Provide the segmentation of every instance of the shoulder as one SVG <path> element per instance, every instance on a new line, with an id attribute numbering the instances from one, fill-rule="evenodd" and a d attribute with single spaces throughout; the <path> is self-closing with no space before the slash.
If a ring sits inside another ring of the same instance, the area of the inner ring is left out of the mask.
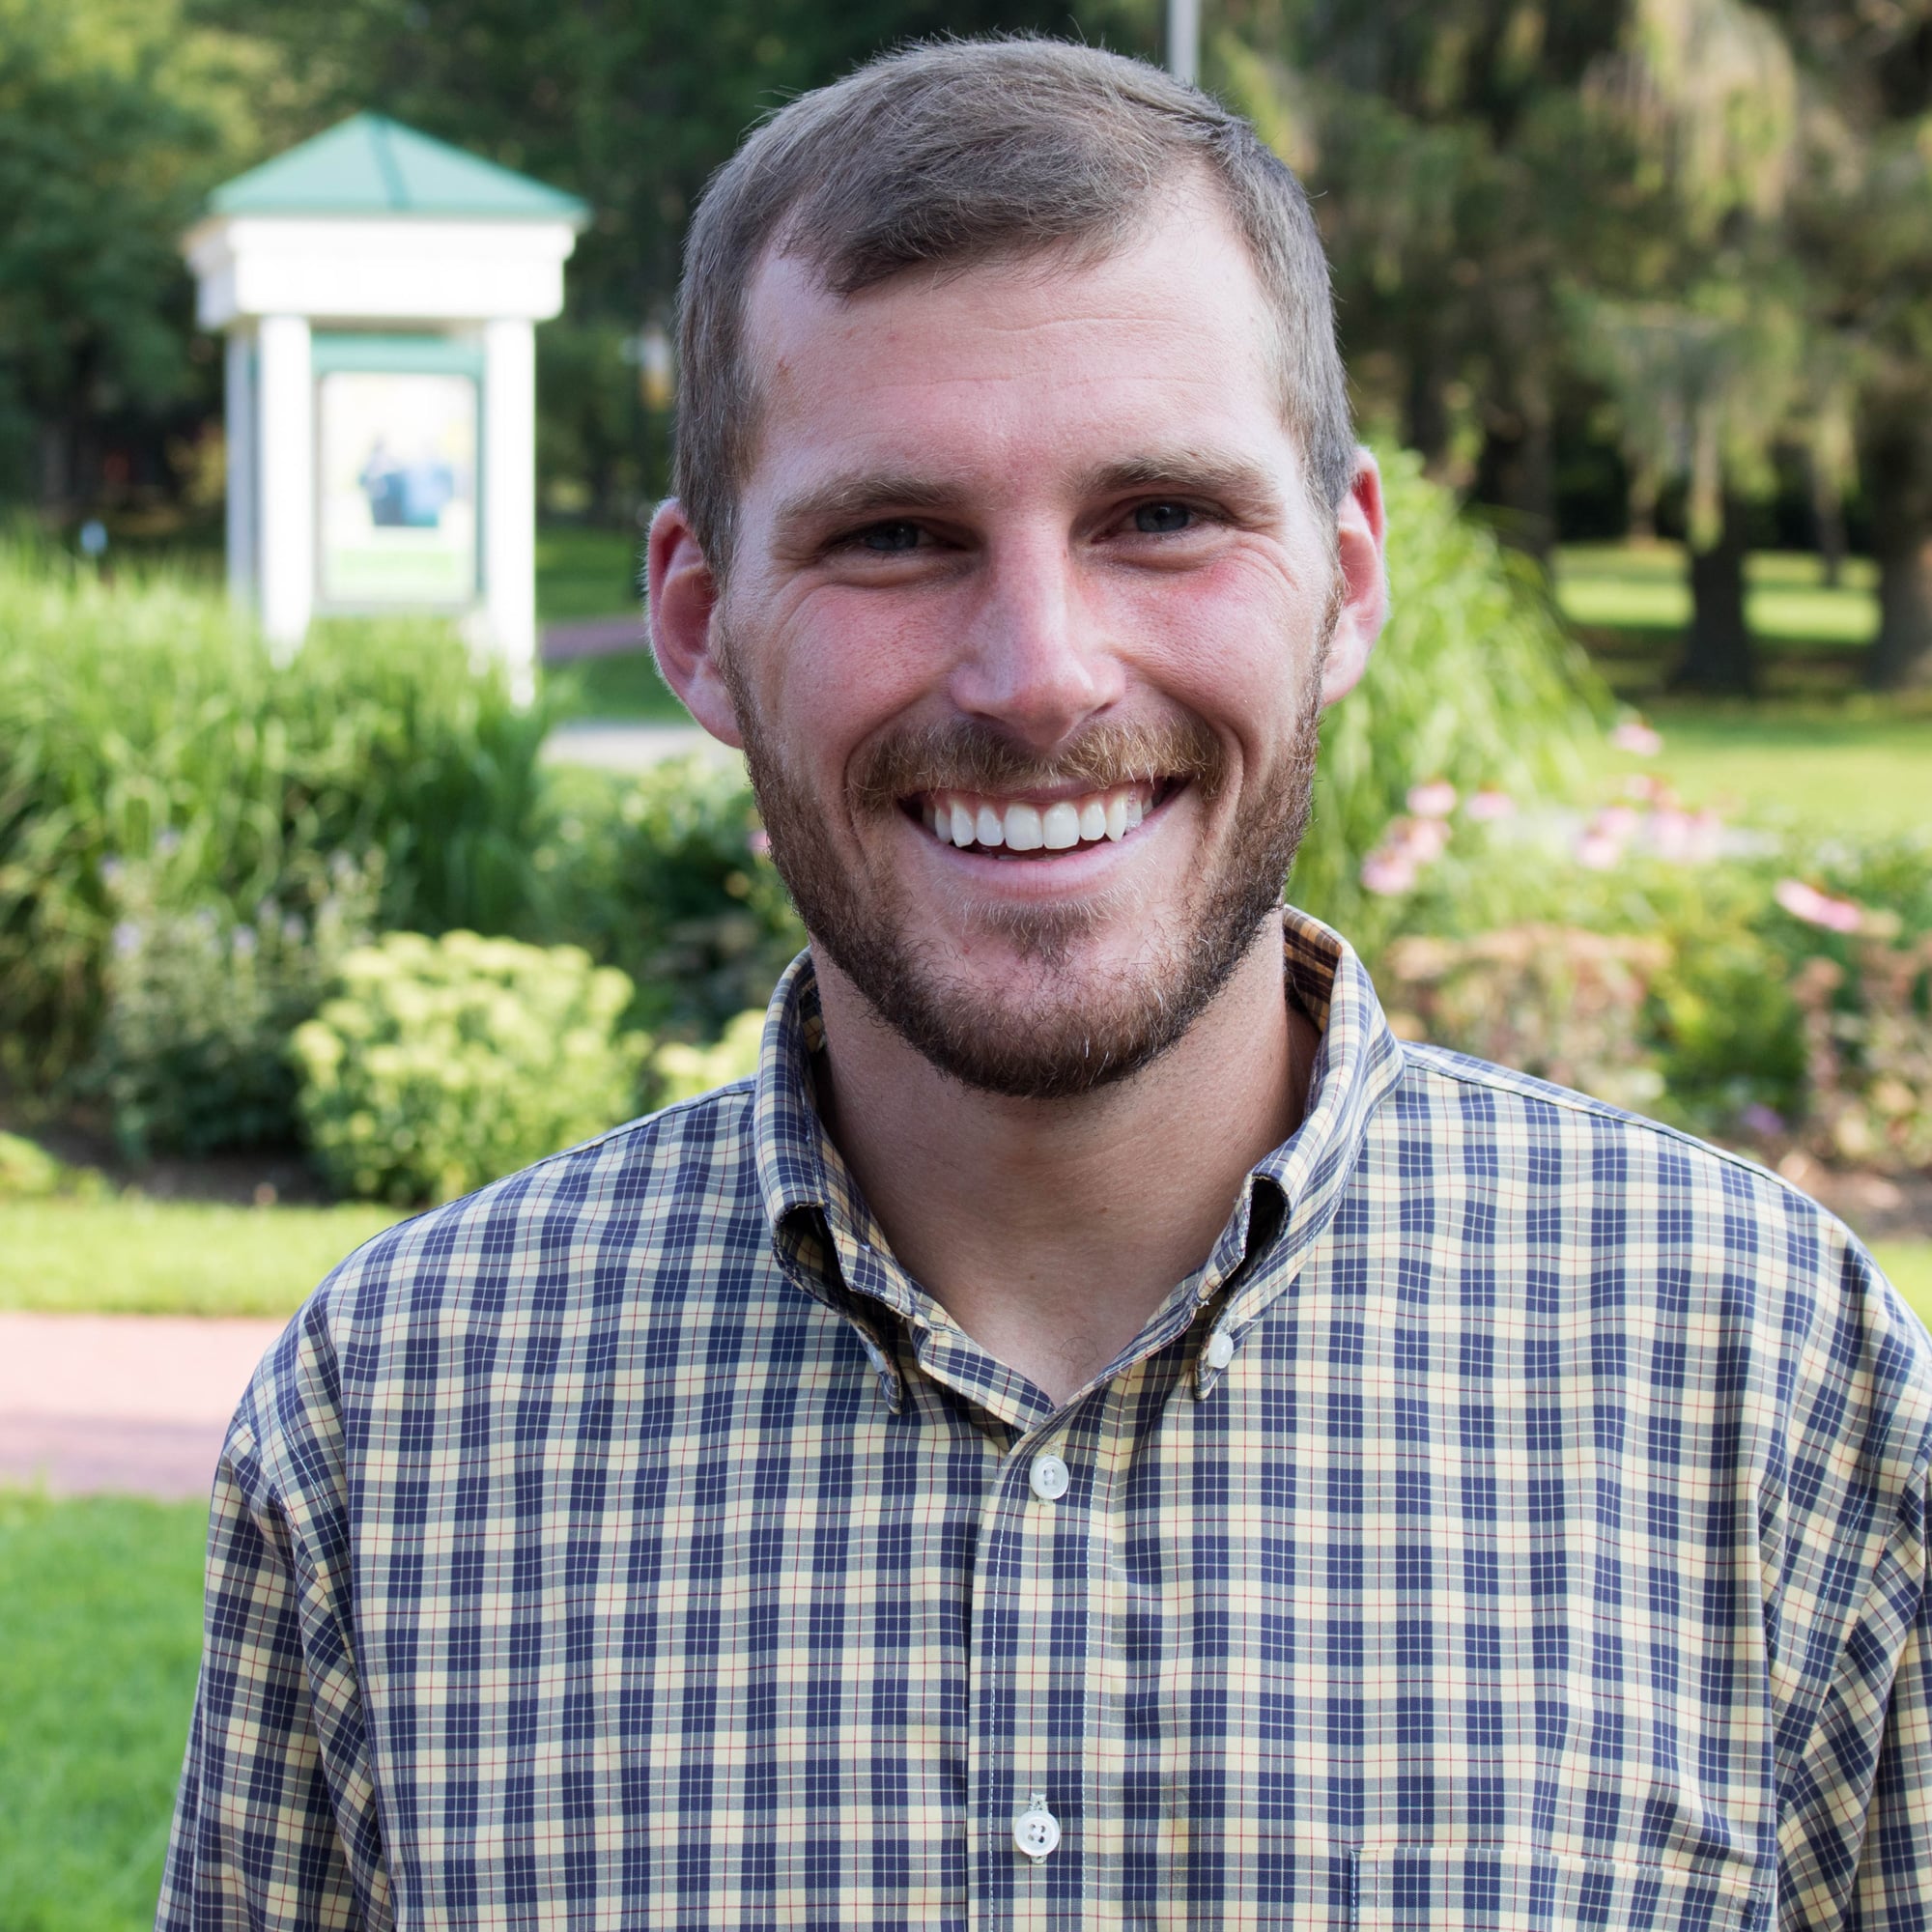
<path id="1" fill-rule="evenodd" d="M 660 1320 L 713 1289 L 755 1275 L 768 1244 L 755 1167 L 753 1082 L 746 1079 L 614 1129 L 380 1233 L 341 1263 L 309 1296 L 257 1371 L 230 1432 L 230 1452 L 272 1489 L 317 1465 L 316 1450 L 342 1433 L 345 1412 L 378 1403 L 448 1396 L 490 1356 L 540 1350 L 542 1337 L 577 1332 L 616 1308 Z"/>
<path id="2" fill-rule="evenodd" d="M 1806 1195 L 1750 1159 L 1569 1089 L 1433 1046 L 1405 1043 L 1405 1071 L 1387 1119 L 1398 1173 L 1446 1172 L 1511 1226 L 1514 1236 L 1560 1248 L 1574 1279 L 1587 1282 L 1594 1304 L 1690 1341 L 1721 1334 L 1740 1346 L 1730 1358 L 1775 1406 L 1795 1446 L 1859 1443 L 1901 1483 L 1922 1480 L 1932 1450 L 1932 1341 L 1850 1229 Z"/>

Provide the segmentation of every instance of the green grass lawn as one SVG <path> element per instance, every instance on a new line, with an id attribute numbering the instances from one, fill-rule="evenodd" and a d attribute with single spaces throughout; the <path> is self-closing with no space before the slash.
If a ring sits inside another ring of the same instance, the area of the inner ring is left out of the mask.
<path id="1" fill-rule="evenodd" d="M 1877 1244 L 1874 1250 L 1875 1258 L 1889 1279 L 1928 1328 L 1932 1328 L 1932 1240 Z"/>
<path id="2" fill-rule="evenodd" d="M 152 1924 L 197 1671 L 205 1509 L 106 1497 L 56 1502 L 17 1492 L 0 1492 L 0 1926 L 7 1932 L 132 1932 Z"/>
<path id="3" fill-rule="evenodd" d="M 542 668 L 545 689 L 560 698 L 564 714 L 571 717 L 691 724 L 690 715 L 661 678 L 648 650 L 583 657 Z"/>
<path id="4" fill-rule="evenodd" d="M 1689 621 L 1691 608 L 1683 545 L 1662 542 L 1650 544 L 1573 545 L 1560 548 L 1555 564 L 1558 603 L 1573 624 L 1641 633 L 1679 632 Z M 1754 634 L 1767 644 L 1792 643 L 1858 648 L 1869 643 L 1878 627 L 1875 565 L 1867 558 L 1849 558 L 1836 588 L 1824 585 L 1822 559 L 1804 553 L 1759 553 L 1747 559 L 1747 617 Z"/>
<path id="5" fill-rule="evenodd" d="M 642 538 L 626 531 L 557 526 L 538 528 L 536 599 L 539 624 L 637 613 L 641 609 L 637 578 L 641 564 Z"/>
<path id="6" fill-rule="evenodd" d="M 287 1316 L 340 1259 L 399 1217 L 396 1210 L 358 1204 L 327 1208 L 243 1208 L 123 1197 L 99 1201 L 0 1202 L 0 1307 L 47 1311 Z M 15 1932 L 1 1914 L 0 1932 Z"/>
<path id="7" fill-rule="evenodd" d="M 1655 758 L 1638 758 L 1602 743 L 1590 753 L 1591 776 L 1605 784 L 1630 773 L 1651 770 L 1665 778 L 1690 806 L 1710 806 L 1729 817 L 1861 835 L 1912 834 L 1932 827 L 1932 712 L 1861 698 L 1844 705 L 1664 701 L 1646 706 L 1646 716 L 1663 737 L 1663 751 Z"/>

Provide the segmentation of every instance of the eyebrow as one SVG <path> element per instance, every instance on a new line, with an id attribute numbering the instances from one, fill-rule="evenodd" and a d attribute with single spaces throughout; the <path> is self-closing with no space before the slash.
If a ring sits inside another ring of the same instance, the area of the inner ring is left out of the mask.
<path id="1" fill-rule="evenodd" d="M 1251 510 L 1275 505 L 1284 496 L 1279 481 L 1264 466 L 1247 459 L 1183 447 L 1137 454 L 1100 467 L 1084 479 L 1084 494 L 1091 496 L 1124 495 L 1149 491 L 1172 491 L 1178 494 L 1205 496 Z"/>

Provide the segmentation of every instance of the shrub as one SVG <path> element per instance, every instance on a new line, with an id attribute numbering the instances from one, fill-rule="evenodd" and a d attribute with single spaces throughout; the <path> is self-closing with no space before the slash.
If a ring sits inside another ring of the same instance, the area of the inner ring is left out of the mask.
<path id="1" fill-rule="evenodd" d="M 1424 479 L 1417 457 L 1399 450 L 1380 456 L 1388 520 L 1389 622 L 1361 685 L 1323 719 L 1313 822 L 1294 866 L 1289 889 L 1295 902 L 1350 934 L 1372 935 L 1387 923 L 1382 908 L 1362 884 L 1359 869 L 1420 785 L 1442 781 L 1461 798 L 1491 792 L 1520 802 L 1571 791 L 1579 778 L 1579 745 L 1608 713 L 1607 696 L 1577 646 L 1566 636 L 1534 563 L 1501 548 L 1488 531 L 1459 514 L 1454 494 Z"/>
<path id="2" fill-rule="evenodd" d="M 553 831 L 535 857 L 555 907 L 555 932 L 630 974 L 639 991 L 634 1016 L 640 1025 L 709 1038 L 745 1008 L 763 1008 L 781 970 L 806 941 L 781 882 L 766 856 L 751 791 L 739 774 L 696 757 L 671 761 L 629 780 L 577 769 L 554 772 Z"/>
<path id="3" fill-rule="evenodd" d="M 111 1191 L 104 1178 L 96 1170 L 70 1166 L 31 1140 L 0 1130 L 0 1203 L 64 1197 L 98 1200 Z"/>
<path id="4" fill-rule="evenodd" d="M 1652 981 L 1670 962 L 1670 949 L 1655 937 L 1617 937 L 1555 926 L 1526 925 L 1460 941 L 1412 936 L 1389 948 L 1385 990 L 1396 1028 L 1628 1107 L 1642 1108 L 1657 1099 L 1664 1088 L 1644 1036 L 1642 1019 Z"/>
<path id="5" fill-rule="evenodd" d="M 653 1065 L 661 1104 L 673 1104 L 757 1073 L 767 1009 L 754 1007 L 732 1017 L 715 1043 L 705 1047 L 669 1041 L 658 1050 Z"/>
<path id="6" fill-rule="evenodd" d="M 283 1144 L 296 1139 L 296 1082 L 287 1048 L 291 1033 L 318 1009 L 347 952 L 374 935 L 381 866 L 357 866 L 339 852 L 324 867 L 308 853 L 245 920 L 217 896 L 196 906 L 167 877 L 167 857 L 138 863 L 107 862 L 106 880 L 115 919 L 105 979 L 105 1014 L 95 1053 L 79 1084 L 108 1101 L 117 1137 L 128 1158 L 141 1159 L 157 1151 L 202 1153 L 227 1147 Z"/>
<path id="7" fill-rule="evenodd" d="M 170 909 L 239 927 L 338 852 L 382 858 L 384 923 L 433 930 L 465 924 L 510 932 L 540 931 L 548 915 L 531 856 L 542 839 L 541 711 L 519 712 L 498 668 L 473 666 L 453 630 L 437 622 L 319 623 L 304 649 L 283 668 L 217 590 L 166 572 L 125 572 L 112 587 L 47 552 L 0 544 L 0 1016 L 16 1072 L 46 1085 L 84 1063 L 101 1025 L 116 913 L 107 867 L 151 863 L 169 841 Z"/>
<path id="8" fill-rule="evenodd" d="M 402 932 L 349 954 L 341 968 L 342 991 L 296 1032 L 292 1047 L 300 1072 L 300 1114 L 321 1167 L 338 1192 L 399 1203 L 448 1199 L 619 1122 L 636 1110 L 638 1079 L 650 1046 L 645 1035 L 617 1030 L 634 989 L 622 972 L 597 967 L 580 948 L 543 949 L 458 930 L 437 939 Z"/>

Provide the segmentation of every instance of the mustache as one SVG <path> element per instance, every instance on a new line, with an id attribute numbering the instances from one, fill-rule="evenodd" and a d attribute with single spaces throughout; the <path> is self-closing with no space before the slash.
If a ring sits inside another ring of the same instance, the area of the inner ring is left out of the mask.
<path id="1" fill-rule="evenodd" d="M 1147 723 L 1096 722 L 1047 756 L 1037 754 L 983 720 L 960 719 L 886 736 L 861 753 L 848 781 L 853 804 L 863 812 L 883 812 L 914 794 L 942 790 L 994 793 L 1045 789 L 1070 783 L 1095 792 L 1127 783 L 1173 780 L 1194 782 L 1211 799 L 1227 780 L 1227 754 L 1220 741 L 1202 720 L 1184 717 Z"/>

